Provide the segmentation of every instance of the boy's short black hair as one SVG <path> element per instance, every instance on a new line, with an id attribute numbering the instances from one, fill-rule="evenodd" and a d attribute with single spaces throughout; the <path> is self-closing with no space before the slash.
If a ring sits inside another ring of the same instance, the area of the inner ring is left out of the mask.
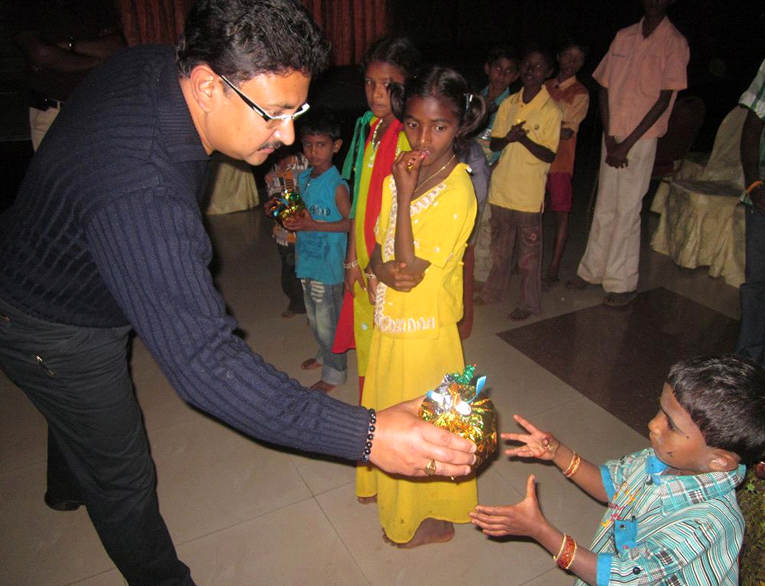
<path id="1" fill-rule="evenodd" d="M 726 450 L 738 455 L 745 465 L 765 458 L 765 370 L 753 361 L 731 354 L 719 356 L 700 356 L 681 361 L 672 366 L 666 381 L 672 389 L 678 402 L 688 413 L 703 435 L 708 446 Z"/>
<path id="2" fill-rule="evenodd" d="M 543 56 L 550 69 L 554 68 L 556 62 L 552 53 L 548 47 L 538 44 L 530 44 L 525 47 L 520 60 L 519 65 L 532 53 L 537 53 Z"/>
<path id="3" fill-rule="evenodd" d="M 264 73 L 281 74 L 291 71 L 299 71 L 313 77 L 327 66 L 329 53 L 329 45 L 303 6 L 294 0 L 196 0 L 191 6 L 176 48 L 177 64 L 180 73 L 187 77 L 194 67 L 203 63 L 209 65 L 218 75 L 223 75 L 235 83 L 245 82 Z"/>
<path id="4" fill-rule="evenodd" d="M 341 127 L 339 120 L 333 113 L 325 109 L 319 108 L 309 110 L 298 122 L 298 133 L 301 138 L 313 135 L 327 135 L 334 141 L 342 138 Z"/>
<path id="5" fill-rule="evenodd" d="M 507 59 L 513 61 L 516 65 L 516 69 L 519 65 L 518 49 L 511 45 L 496 45 L 488 52 L 485 63 L 489 65 L 500 59 Z"/>
<path id="6" fill-rule="evenodd" d="M 573 47 L 578 49 L 584 56 L 586 58 L 589 53 L 589 46 L 581 41 L 580 39 L 572 37 L 566 37 L 560 45 L 558 53 L 562 53 L 568 49 Z"/>

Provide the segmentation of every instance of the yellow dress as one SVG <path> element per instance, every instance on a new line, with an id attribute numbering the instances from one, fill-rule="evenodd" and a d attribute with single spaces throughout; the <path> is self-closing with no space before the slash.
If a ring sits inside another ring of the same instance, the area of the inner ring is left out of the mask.
<path id="1" fill-rule="evenodd" d="M 377 154 L 370 140 L 365 149 L 357 199 L 354 206 L 354 217 L 356 248 L 359 265 L 363 270 L 369 263 L 369 256 L 365 240 L 365 227 L 366 209 L 369 197 L 379 197 L 379 195 L 369 194 L 370 181 L 375 164 Z M 354 313 L 353 326 L 359 376 L 366 376 L 369 350 L 373 326 L 373 306 L 369 303 L 368 294 L 355 282 L 353 307 Z M 396 151 L 394 157 L 403 150 L 409 150 L 410 146 L 403 131 L 401 131 L 396 142 Z M 372 118 L 373 124 L 379 119 Z M 361 278 L 365 280 L 363 271 Z"/>
<path id="2" fill-rule="evenodd" d="M 423 281 L 409 293 L 397 292 L 380 283 L 377 290 L 372 337 L 363 398 L 363 405 L 380 410 L 400 402 L 420 396 L 437 386 L 447 372 L 462 372 L 464 365 L 463 352 L 456 325 L 462 314 L 462 258 L 476 215 L 476 200 L 466 164 L 459 164 L 444 182 L 410 203 L 416 256 L 430 262 Z M 422 521 L 429 518 L 459 523 L 469 523 L 468 513 L 477 505 L 477 486 L 474 478 L 453 481 L 448 479 L 405 479 L 389 475 L 372 466 L 358 466 L 357 471 L 357 497 L 370 497 L 376 495 L 380 521 L 387 536 L 394 542 L 405 543 L 411 540 Z M 382 207 L 376 233 L 384 262 L 394 258 L 395 219 L 396 209 L 394 180 L 391 175 L 384 182 Z"/>

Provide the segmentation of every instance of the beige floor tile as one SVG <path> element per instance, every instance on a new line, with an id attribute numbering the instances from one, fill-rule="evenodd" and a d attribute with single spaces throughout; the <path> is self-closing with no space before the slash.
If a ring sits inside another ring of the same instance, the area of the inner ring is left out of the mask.
<path id="1" fill-rule="evenodd" d="M 311 497 L 311 493 L 287 453 L 264 446 L 216 422 L 199 415 L 196 421 L 154 431 L 150 436 L 153 454 L 158 470 L 158 489 L 161 509 L 175 542 L 181 543 L 287 506 Z"/>
<path id="2" fill-rule="evenodd" d="M 104 550 L 84 508 L 69 512 L 56 512 L 46 507 L 43 502 L 46 465 L 42 463 L 0 474 L 0 495 L 5 495 L 0 501 L 0 565 L 0 584 L 11 586 L 63 586 L 87 576 L 92 576 L 108 570 L 114 566 Z"/>
<path id="3" fill-rule="evenodd" d="M 315 500 L 309 499 L 288 507 L 281 508 L 271 513 L 179 546 L 179 555 L 189 563 L 195 582 L 209 586 L 250 586 L 257 584 L 280 586 L 310 585 L 315 586 L 342 586 L 366 585 L 367 581 L 330 521 Z"/>
<path id="4" fill-rule="evenodd" d="M 417 584 L 422 586 L 487 584 L 520 585 L 550 568 L 550 557 L 540 546 L 527 542 L 507 543 L 489 539 L 470 524 L 457 525 L 455 538 L 451 542 L 418 548 L 414 550 L 400 550 L 383 542 L 375 505 L 359 505 L 352 492 L 344 487 L 321 495 L 317 499 L 335 526 L 339 534 L 371 584 L 380 586 Z M 482 501 L 484 493 L 492 502 L 516 502 L 522 497 L 506 481 L 496 474 L 488 473 L 481 477 L 479 488 Z"/>

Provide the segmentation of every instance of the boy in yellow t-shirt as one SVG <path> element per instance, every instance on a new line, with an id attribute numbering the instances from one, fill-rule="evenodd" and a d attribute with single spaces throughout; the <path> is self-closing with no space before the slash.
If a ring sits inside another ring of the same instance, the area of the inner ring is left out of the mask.
<path id="1" fill-rule="evenodd" d="M 508 316 L 517 322 L 541 311 L 542 215 L 544 205 L 545 185 L 550 164 L 555 158 L 560 136 L 562 112 L 543 85 L 553 70 L 553 60 L 547 53 L 538 49 L 530 49 L 523 57 L 520 68 L 523 89 L 505 100 L 500 106 L 492 132 L 491 149 L 502 152 L 492 176 L 489 193 L 492 265 L 489 275 L 475 301 L 479 304 L 488 304 L 505 300 L 509 286 L 513 248 L 518 241 L 521 290 L 516 309 Z"/>

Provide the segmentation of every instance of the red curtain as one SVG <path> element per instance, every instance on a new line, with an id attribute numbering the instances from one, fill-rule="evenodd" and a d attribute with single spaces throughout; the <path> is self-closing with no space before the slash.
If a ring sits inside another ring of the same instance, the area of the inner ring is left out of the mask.
<path id="1" fill-rule="evenodd" d="M 185 17 L 192 0 L 117 0 L 123 27 L 123 33 L 128 45 L 153 44 L 175 44 L 182 28 Z"/>
<path id="2" fill-rule="evenodd" d="M 386 34 L 388 22 L 386 0 L 303 0 L 304 5 L 332 45 L 332 65 L 349 65 L 359 63 L 369 45 L 378 38 Z M 117 0 L 122 20 L 124 34 L 128 45 L 149 44 L 174 44 L 182 28 L 186 13 L 193 0 Z"/>
<path id="3" fill-rule="evenodd" d="M 365 52 L 373 41 L 386 34 L 388 23 L 386 0 L 303 0 L 304 5 L 332 45 L 332 65 L 350 65 L 360 63 Z"/>

